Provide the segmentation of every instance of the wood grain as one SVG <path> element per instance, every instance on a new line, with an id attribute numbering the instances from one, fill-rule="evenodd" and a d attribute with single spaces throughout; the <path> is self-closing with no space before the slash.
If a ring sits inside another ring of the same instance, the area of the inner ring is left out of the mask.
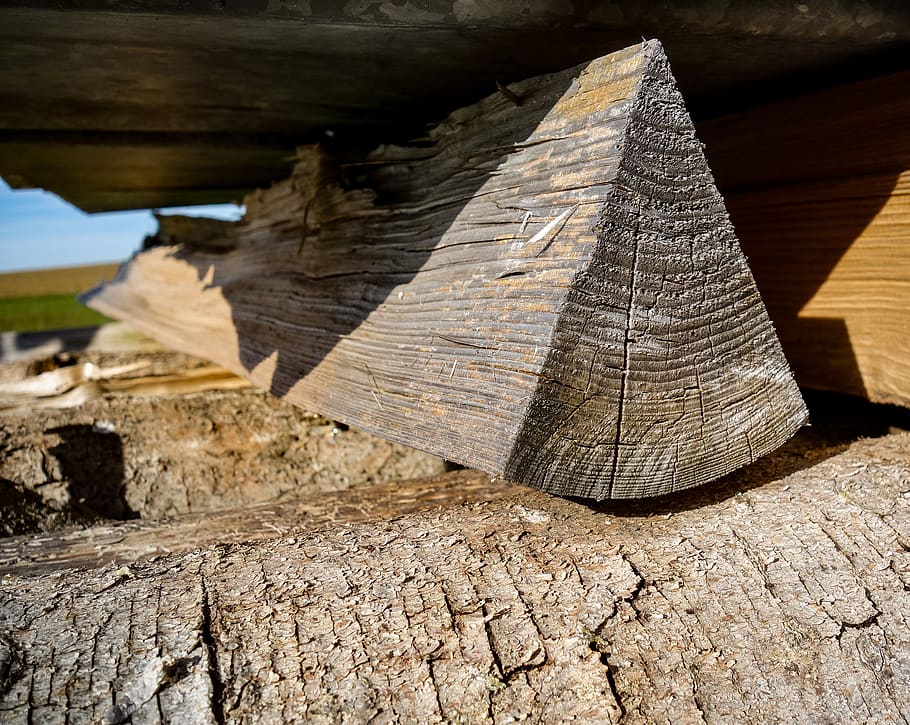
<path id="1" fill-rule="evenodd" d="M 457 108 L 494 91 L 495 85 L 562 69 L 649 37 L 662 38 L 688 101 L 705 116 L 729 111 L 732 105 L 808 91 L 848 72 L 867 76 L 905 69 L 910 20 L 905 0 L 815 0 L 805 3 L 732 3 L 727 0 L 697 0 L 683 5 L 656 0 L 625 3 L 458 0 L 371 2 L 254 0 L 12 0 L 0 8 L 0 132 L 0 172 L 12 187 L 42 186 L 88 211 L 161 207 L 236 201 L 246 192 L 289 175 L 288 158 L 296 145 L 323 138 L 329 129 L 342 144 L 368 148 L 384 138 L 407 138 Z"/>
<path id="2" fill-rule="evenodd" d="M 875 401 L 910 406 L 910 264 L 907 252 L 910 229 L 910 71 L 760 108 L 700 125 L 699 131 L 740 239 L 798 381 L 805 386 L 860 395 Z"/>
<path id="3" fill-rule="evenodd" d="M 804 420 L 805 410 L 739 248 L 661 47 L 650 41 L 562 73 L 510 85 L 521 106 L 498 94 L 454 113 L 431 133 L 427 145 L 410 148 L 382 146 L 363 165 L 337 167 L 320 149 L 304 148 L 292 178 L 247 199 L 247 218 L 234 229 L 230 243 L 156 247 L 136 256 L 116 281 L 89 295 L 89 304 L 175 347 L 216 361 L 275 393 L 358 427 L 476 468 L 556 493 L 601 498 L 655 495 L 703 483 L 756 459 L 785 441 Z"/>

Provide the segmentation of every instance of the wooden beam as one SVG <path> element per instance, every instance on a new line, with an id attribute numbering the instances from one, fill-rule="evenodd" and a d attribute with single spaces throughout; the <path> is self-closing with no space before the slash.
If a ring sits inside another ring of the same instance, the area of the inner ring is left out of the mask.
<path id="1" fill-rule="evenodd" d="M 864 396 L 874 401 L 910 405 L 910 228 L 910 71 L 760 108 L 700 125 L 699 132 L 737 232 L 797 378 L 802 385 Z"/>
<path id="2" fill-rule="evenodd" d="M 356 485 L 345 491 L 309 490 L 280 500 L 179 515 L 164 519 L 139 519 L 123 522 L 96 522 L 78 532 L 69 527 L 60 532 L 1 537 L 0 542 L 0 576 L 36 574 L 77 567 L 98 567 L 117 562 L 122 564 L 206 548 L 218 544 L 245 544 L 277 538 L 295 532 L 375 520 L 387 520 L 415 512 L 470 503 L 485 503 L 526 493 L 527 489 L 500 481 L 492 482 L 489 476 L 476 471 L 463 470 L 403 480 L 359 480 Z"/>
<path id="3" fill-rule="evenodd" d="M 250 191 L 286 177 L 291 166 L 295 144 L 286 138 L 253 134 L 197 133 L 140 133 L 40 131 L 27 133 L 0 131 L 0 170 L 12 188 L 47 188 L 87 212 L 135 208 L 156 208 L 240 201 Z"/>
<path id="4" fill-rule="evenodd" d="M 568 71 L 511 85 L 520 107 L 501 93 L 454 113 L 432 132 L 424 147 L 382 147 L 363 165 L 336 168 L 317 148 L 304 149 L 291 179 L 247 199 L 248 216 L 221 245 L 157 247 L 136 256 L 115 282 L 87 295 L 90 306 L 130 323 L 176 348 L 213 359 L 277 394 L 358 427 L 485 471 L 560 494 L 604 498 L 656 495 L 710 481 L 776 448 L 804 422 L 805 410 L 730 226 L 661 46 L 652 40 Z"/>
<path id="5" fill-rule="evenodd" d="M 689 104 L 704 115 L 820 87 L 847 72 L 867 77 L 904 69 L 910 40 L 910 17 L 902 0 L 818 0 L 788 3 L 693 0 L 684 4 L 650 0 L 618 4 L 563 2 L 499 3 L 452 0 L 425 2 L 266 2 L 262 0 L 11 0 L 0 4 L 0 174 L 13 186 L 35 184 L 51 190 L 88 211 L 235 201 L 242 192 L 287 176 L 286 155 L 298 144 L 325 138 L 328 129 L 346 146 L 372 139 L 407 138 L 456 108 L 494 91 L 495 85 L 565 68 L 639 41 L 642 36 L 662 38 Z"/>

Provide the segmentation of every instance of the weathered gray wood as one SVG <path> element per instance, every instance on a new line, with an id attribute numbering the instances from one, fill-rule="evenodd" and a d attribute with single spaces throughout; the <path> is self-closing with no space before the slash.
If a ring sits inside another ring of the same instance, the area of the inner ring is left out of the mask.
<path id="1" fill-rule="evenodd" d="M 703 483 L 760 457 L 786 440 L 805 419 L 805 411 L 723 207 L 661 47 L 649 41 L 569 71 L 512 85 L 521 107 L 499 94 L 453 114 L 432 132 L 426 148 L 381 147 L 364 165 L 337 168 L 317 149 L 305 149 L 291 179 L 247 199 L 247 218 L 235 228 L 229 252 L 187 245 L 156 247 L 135 257 L 116 281 L 87 296 L 91 307 L 128 322 L 177 349 L 208 357 L 282 396 L 350 424 L 479 469 L 556 493 L 601 498 L 655 495 Z"/>
<path id="2" fill-rule="evenodd" d="M 715 114 L 729 111 L 732 103 L 751 104 L 831 83 L 830 74 L 889 72 L 905 67 L 910 19 L 904 0 L 821 0 L 787 3 L 692 0 L 684 4 L 653 0 L 609 4 L 594 2 L 490 2 L 486 0 L 434 0 L 426 2 L 191 0 L 7 0 L 0 9 L 0 139 L 0 172 L 12 186 L 43 185 L 87 210 L 152 207 L 237 200 L 243 192 L 288 175 L 285 159 L 297 144 L 321 138 L 327 129 L 346 139 L 399 137 L 493 91 L 496 84 L 560 69 L 638 41 L 642 35 L 663 39 L 687 98 Z"/>
<path id="3" fill-rule="evenodd" d="M 698 491 L 654 506 L 610 505 L 599 511 L 529 490 L 506 500 L 450 506 L 387 520 L 285 531 L 269 541 L 218 546 L 153 561 L 43 574 L 7 575 L 0 586 L 0 710 L 8 723 L 81 721 L 184 722 L 500 722 L 517 719 L 545 722 L 837 722 L 905 723 L 910 706 L 910 479 L 910 435 L 863 441 L 808 468 L 803 455 L 776 455 L 738 476 L 739 494 Z M 73 537 L 78 548 L 90 539 L 91 531 Z"/>

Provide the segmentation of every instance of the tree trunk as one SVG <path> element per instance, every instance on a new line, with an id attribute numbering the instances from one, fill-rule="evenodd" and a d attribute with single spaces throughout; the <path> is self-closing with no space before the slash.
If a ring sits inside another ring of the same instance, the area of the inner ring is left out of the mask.
<path id="1" fill-rule="evenodd" d="M 199 538 L 206 548 L 147 560 L 126 549 L 101 568 L 47 572 L 51 559 L 91 543 L 94 531 L 13 540 L 24 558 L 38 550 L 29 567 L 3 577 L 1 608 L 0 705 L 6 722 L 377 722 L 502 722 L 518 718 L 542 722 L 850 722 L 905 723 L 910 707 L 910 434 L 896 434 L 838 449 L 814 447 L 807 432 L 776 454 L 716 485 L 642 505 L 616 502 L 592 508 L 522 488 L 499 500 L 474 500 L 372 521 L 317 520 L 307 527 L 289 503 L 285 519 L 276 508 L 276 531 L 265 531 L 255 516 L 243 544 L 217 544 L 242 533 L 242 519 L 233 518 L 232 531 Z"/>

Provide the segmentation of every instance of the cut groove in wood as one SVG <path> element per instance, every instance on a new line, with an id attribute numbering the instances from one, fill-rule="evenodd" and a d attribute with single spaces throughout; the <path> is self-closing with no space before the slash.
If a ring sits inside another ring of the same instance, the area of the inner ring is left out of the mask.
<path id="1" fill-rule="evenodd" d="M 453 114 L 431 133 L 429 147 L 381 147 L 364 166 L 341 169 L 317 148 L 303 148 L 292 178 L 247 198 L 247 215 L 219 244 L 160 246 L 137 255 L 115 281 L 87 295 L 89 306 L 126 321 L 175 348 L 215 360 L 281 396 L 368 431 L 549 492 L 602 499 L 656 495 L 703 483 L 754 460 L 784 442 L 806 418 L 803 404 L 740 250 L 659 42 L 650 41 L 567 71 L 509 85 L 523 101 L 519 108 L 499 93 Z"/>

